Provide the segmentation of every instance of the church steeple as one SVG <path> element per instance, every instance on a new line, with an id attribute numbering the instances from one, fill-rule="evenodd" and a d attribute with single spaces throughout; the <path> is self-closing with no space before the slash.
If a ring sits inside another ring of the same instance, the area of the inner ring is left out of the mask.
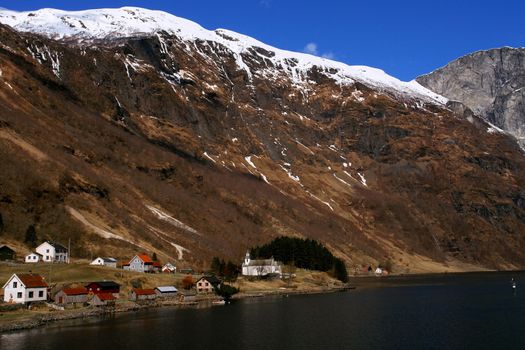
<path id="1" fill-rule="evenodd" d="M 249 249 L 246 253 L 244 263 L 245 265 L 249 265 L 251 259 Z"/>

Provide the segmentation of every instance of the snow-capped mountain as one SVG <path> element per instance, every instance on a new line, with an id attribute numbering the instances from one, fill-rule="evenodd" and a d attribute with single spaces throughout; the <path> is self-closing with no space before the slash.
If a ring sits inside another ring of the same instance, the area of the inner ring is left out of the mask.
<path id="1" fill-rule="evenodd" d="M 383 89 L 438 103 L 447 103 L 445 98 L 425 88 L 415 81 L 403 82 L 387 74 L 382 70 L 365 66 L 351 66 L 331 60 L 307 54 L 281 50 L 265 44 L 255 39 L 226 29 L 208 30 L 193 22 L 161 11 L 156 11 L 133 7 L 125 7 L 117 9 L 102 9 L 70 12 L 53 9 L 42 9 L 37 11 L 23 12 L 0 10 L 0 22 L 10 26 L 19 31 L 41 34 L 53 39 L 75 39 L 81 41 L 91 41 L 95 39 L 110 39 L 153 35 L 160 32 L 165 32 L 175 35 L 190 45 L 197 41 L 205 41 L 211 45 L 218 44 L 230 50 L 236 58 L 237 65 L 249 74 L 259 74 L 267 78 L 272 78 L 274 66 L 286 71 L 295 82 L 301 85 L 307 78 L 307 73 L 316 67 L 325 75 L 340 84 L 351 85 L 357 81 L 376 88 Z M 244 63 L 243 54 L 254 53 L 272 67 L 254 72 Z"/>
<path id="2" fill-rule="evenodd" d="M 0 55 L 0 212 L 5 226 L 1 238 L 22 241 L 27 225 L 35 226 L 38 236 L 64 242 L 71 237 L 76 255 L 127 256 L 138 251 L 155 252 L 163 259 L 179 259 L 182 266 L 208 266 L 210 255 L 239 260 L 248 248 L 280 235 L 307 237 L 321 241 L 352 267 L 390 262 L 399 271 L 455 271 L 483 267 L 505 268 L 525 266 L 525 253 L 512 248 L 525 245 L 525 160 L 515 141 L 472 114 L 458 113 L 459 107 L 413 82 L 402 82 L 374 68 L 350 66 L 318 57 L 276 49 L 251 38 L 225 30 L 209 31 L 194 23 L 162 12 L 131 8 L 68 12 L 47 9 L 23 13 L 0 10 Z"/>

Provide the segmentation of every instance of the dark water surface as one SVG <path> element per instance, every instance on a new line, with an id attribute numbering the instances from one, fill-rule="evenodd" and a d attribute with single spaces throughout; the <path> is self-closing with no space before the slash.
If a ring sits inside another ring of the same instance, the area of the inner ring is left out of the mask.
<path id="1" fill-rule="evenodd" d="M 370 282 L 362 283 L 357 280 L 358 289 L 347 292 L 319 295 L 259 298 L 239 301 L 231 305 L 200 309 L 167 309 L 120 315 L 110 319 L 84 321 L 70 321 L 32 330 L 0 335 L 1 350 L 34 349 L 66 349 L 70 350 L 93 349 L 346 349 L 525 349 L 525 273 L 485 273 L 426 277 L 400 277 L 373 280 L 374 288 L 366 287 Z M 518 291 L 514 295 L 509 284 L 512 276 L 518 281 Z"/>

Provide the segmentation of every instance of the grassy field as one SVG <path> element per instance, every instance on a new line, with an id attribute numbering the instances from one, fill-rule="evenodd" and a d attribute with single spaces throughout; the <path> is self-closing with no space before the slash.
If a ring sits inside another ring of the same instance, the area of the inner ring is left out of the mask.
<path id="1" fill-rule="evenodd" d="M 53 287 L 53 293 L 65 286 L 80 286 L 94 281 L 111 280 L 121 284 L 121 295 L 125 297 L 133 286 L 138 284 L 145 288 L 151 288 L 164 285 L 174 285 L 179 288 L 183 287 L 181 281 L 186 275 L 178 273 L 174 274 L 146 274 L 99 266 L 92 266 L 87 263 L 57 264 L 13 264 L 1 263 L 0 268 L 0 283 L 4 284 L 13 273 L 27 273 L 31 271 L 44 277 L 48 284 Z M 262 293 L 287 289 L 294 289 L 298 291 L 316 291 L 343 286 L 340 282 L 321 272 L 297 269 L 295 278 L 290 281 L 282 280 L 259 280 L 240 277 L 232 284 L 245 293 Z M 192 279 L 197 280 L 200 276 L 194 275 Z"/>
<path id="2" fill-rule="evenodd" d="M 57 264 L 6 264 L 4 263 L 0 265 L 0 280 L 3 285 L 13 273 L 27 273 L 31 271 L 44 277 L 47 283 L 52 286 L 54 291 L 64 286 L 80 286 L 95 281 L 111 280 L 121 284 L 121 294 L 126 294 L 132 287 L 132 280 L 135 284 L 139 283 L 144 288 L 153 288 L 157 286 L 168 285 L 173 285 L 180 286 L 182 278 L 186 275 L 180 274 L 149 274 L 126 271 L 119 269 L 111 268 L 100 266 L 92 266 L 87 263 Z"/>

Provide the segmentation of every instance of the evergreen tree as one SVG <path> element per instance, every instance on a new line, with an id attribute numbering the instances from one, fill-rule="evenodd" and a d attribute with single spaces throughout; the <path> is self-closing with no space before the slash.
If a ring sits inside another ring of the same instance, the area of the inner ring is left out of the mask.
<path id="1" fill-rule="evenodd" d="M 158 258 L 156 252 L 154 252 L 152 256 L 152 260 L 154 261 L 158 261 Z"/>
<path id="2" fill-rule="evenodd" d="M 334 263 L 334 277 L 341 281 L 341 282 L 346 283 L 350 280 L 349 279 L 345 264 L 344 263 L 341 259 L 336 259 Z"/>
<path id="3" fill-rule="evenodd" d="M 237 277 L 239 272 L 239 268 L 237 265 L 230 261 L 228 261 L 225 268 L 224 275 L 226 279 L 230 281 L 234 281 Z"/>
<path id="4" fill-rule="evenodd" d="M 25 235 L 25 237 L 24 241 L 27 245 L 31 247 L 35 247 L 37 242 L 37 236 L 36 231 L 34 225 L 30 225 L 27 229 Z"/>
<path id="5" fill-rule="evenodd" d="M 229 301 L 233 295 L 239 292 L 239 289 L 224 283 L 219 286 L 221 287 L 215 288 L 215 290 L 216 294 L 222 297 L 227 301 Z"/>
<path id="6" fill-rule="evenodd" d="M 282 263 L 287 265 L 291 265 L 304 269 L 331 272 L 333 276 L 344 282 L 348 281 L 348 277 L 345 265 L 343 261 L 334 257 L 330 251 L 320 243 L 311 239 L 303 239 L 281 236 L 264 245 L 256 247 L 251 249 L 251 256 L 259 258 L 269 258 L 273 257 Z"/>
<path id="7" fill-rule="evenodd" d="M 221 262 L 219 258 L 217 257 L 213 257 L 212 260 L 210 267 L 210 270 L 214 273 L 218 275 L 220 274 L 221 270 Z"/>

